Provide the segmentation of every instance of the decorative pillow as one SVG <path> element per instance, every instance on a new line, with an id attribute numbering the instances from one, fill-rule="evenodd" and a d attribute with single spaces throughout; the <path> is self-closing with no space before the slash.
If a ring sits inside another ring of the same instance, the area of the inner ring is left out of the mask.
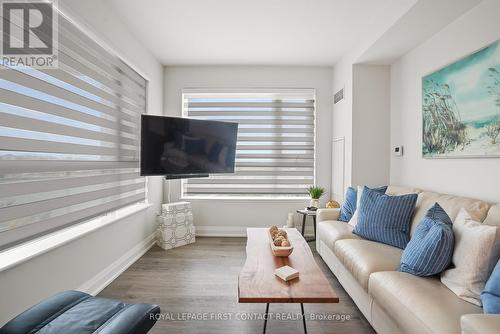
<path id="1" fill-rule="evenodd" d="M 484 289 L 481 294 L 481 299 L 483 306 L 484 313 L 489 314 L 500 314 L 500 260 L 498 260 L 493 272 L 488 280 Z"/>
<path id="2" fill-rule="evenodd" d="M 348 187 L 346 191 L 346 193 L 344 201 L 342 204 L 338 220 L 340 221 L 347 222 L 351 219 L 356 209 L 357 195 L 357 190 L 352 187 Z"/>
<path id="3" fill-rule="evenodd" d="M 358 223 L 352 232 L 364 238 L 394 246 L 403 249 L 405 248 L 410 239 L 410 226 L 412 214 L 417 200 L 417 194 L 412 194 L 397 196 L 391 196 L 383 194 L 365 187 L 364 186 L 360 205 L 358 208 L 359 212 Z"/>
<path id="4" fill-rule="evenodd" d="M 491 272 L 499 257 L 499 241 L 497 238 L 497 227 L 483 224 L 474 221 L 466 210 L 462 208 L 458 214 L 453 224 L 453 229 L 455 240 L 454 252 L 452 259 L 452 263 L 454 267 L 443 272 L 441 276 L 441 282 L 454 292 L 458 297 L 476 305 L 481 306 L 480 295 Z"/>
<path id="5" fill-rule="evenodd" d="M 358 221 L 358 210 L 355 210 L 360 207 L 361 199 L 363 191 L 364 186 L 358 186 L 357 189 L 357 196 L 356 205 L 354 213 L 352 217 L 349 221 L 349 225 L 350 225 L 354 228 L 356 225 Z M 384 194 L 386 191 L 388 187 L 386 186 L 380 186 L 382 187 L 372 188 L 367 188 L 378 192 L 382 194 Z"/>
<path id="6" fill-rule="evenodd" d="M 438 274 L 447 269 L 451 262 L 454 246 L 454 238 L 452 226 L 452 221 L 443 208 L 436 202 L 433 207 L 428 210 L 426 214 L 418 225 L 412 237 L 404 250 L 401 258 L 400 271 L 409 273 L 418 276 L 430 276 Z"/>

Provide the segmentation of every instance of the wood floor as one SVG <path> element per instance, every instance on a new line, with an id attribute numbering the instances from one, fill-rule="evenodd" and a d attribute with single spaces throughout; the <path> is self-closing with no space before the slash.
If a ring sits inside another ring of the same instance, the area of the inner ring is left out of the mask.
<path id="1" fill-rule="evenodd" d="M 262 317 L 265 310 L 265 304 L 238 304 L 237 299 L 237 278 L 245 259 L 245 238 L 197 238 L 196 243 L 167 251 L 155 246 L 102 291 L 98 296 L 119 299 L 133 303 L 145 302 L 159 304 L 164 317 L 156 323 L 150 333 L 198 333 L 202 334 L 219 333 L 261 333 L 263 325 Z M 340 299 L 340 304 L 304 304 L 308 332 L 316 334 L 334 333 L 338 334 L 351 333 L 375 333 L 369 324 L 319 256 L 314 250 L 314 242 L 309 244 L 313 250 L 317 262 L 328 278 Z M 299 304 L 270 304 L 270 311 L 272 318 L 268 321 L 267 334 L 284 333 L 303 333 Z M 333 320 L 311 320 L 311 316 L 317 318 L 321 316 L 333 317 Z M 341 317 L 350 319 L 342 321 Z"/>

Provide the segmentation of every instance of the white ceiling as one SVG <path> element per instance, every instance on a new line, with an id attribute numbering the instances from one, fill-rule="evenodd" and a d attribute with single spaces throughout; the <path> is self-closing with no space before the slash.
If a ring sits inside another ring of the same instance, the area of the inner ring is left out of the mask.
<path id="1" fill-rule="evenodd" d="M 379 22 L 392 11 L 407 8 L 416 0 L 136 0 L 132 1 L 114 0 L 107 0 L 135 36 L 165 65 L 332 65 Z"/>

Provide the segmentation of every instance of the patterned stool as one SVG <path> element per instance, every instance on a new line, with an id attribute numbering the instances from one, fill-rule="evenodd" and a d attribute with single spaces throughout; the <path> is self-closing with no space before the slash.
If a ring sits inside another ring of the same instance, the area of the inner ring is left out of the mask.
<path id="1" fill-rule="evenodd" d="M 178 202 L 174 203 L 162 204 L 162 214 L 156 218 L 159 224 L 156 233 L 158 246 L 164 249 L 170 249 L 195 242 L 195 228 L 193 224 L 193 217 L 191 207 L 191 203 L 187 202 Z"/>

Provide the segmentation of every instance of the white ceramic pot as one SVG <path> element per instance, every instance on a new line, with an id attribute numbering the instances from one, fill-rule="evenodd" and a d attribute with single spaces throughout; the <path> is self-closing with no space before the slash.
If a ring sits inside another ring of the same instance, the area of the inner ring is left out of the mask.
<path id="1" fill-rule="evenodd" d="M 319 206 L 319 199 L 311 199 L 309 205 L 309 207 L 313 207 L 318 208 Z"/>

